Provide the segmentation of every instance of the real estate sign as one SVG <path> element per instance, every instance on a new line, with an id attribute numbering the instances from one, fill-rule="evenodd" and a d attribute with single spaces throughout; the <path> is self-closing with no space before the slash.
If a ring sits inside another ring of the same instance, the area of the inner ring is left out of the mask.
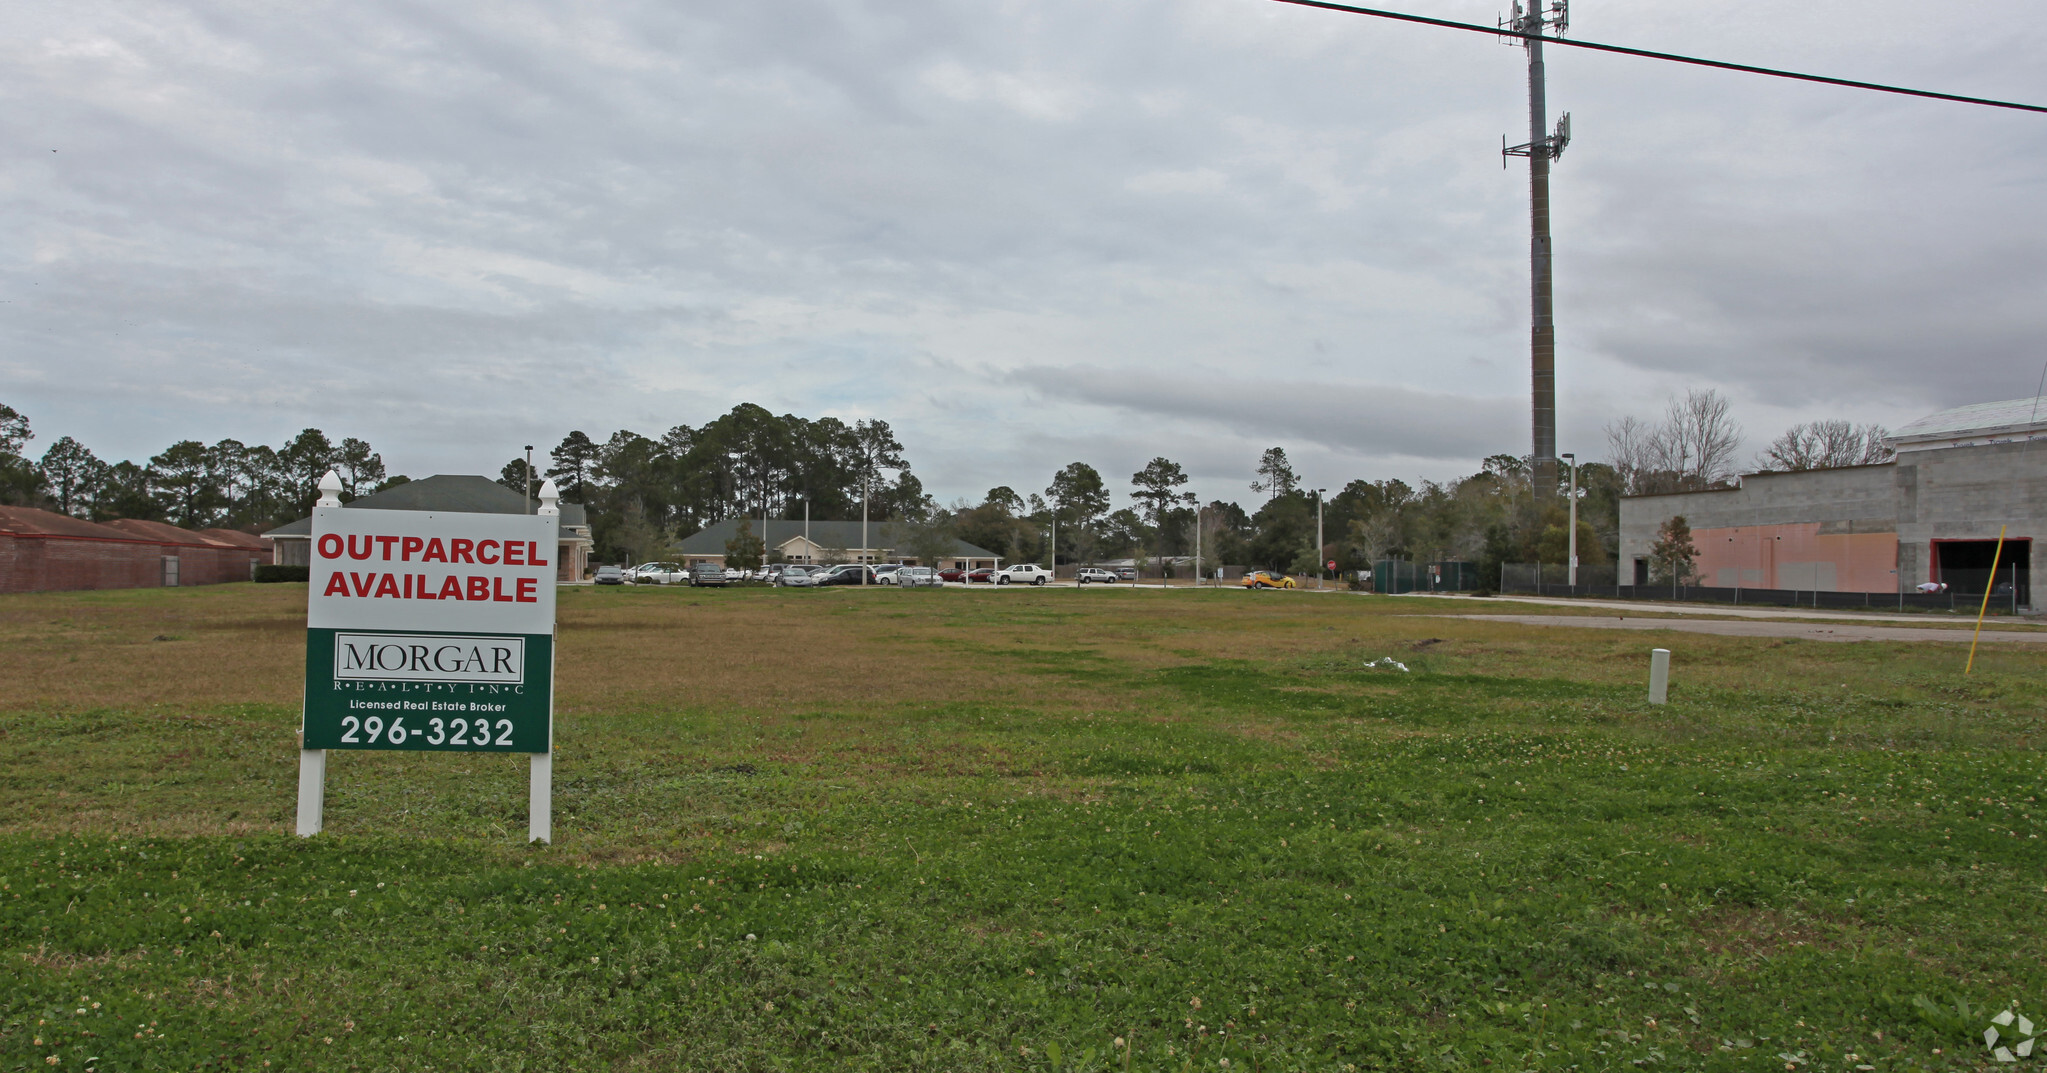
<path id="1" fill-rule="evenodd" d="M 303 748 L 493 751 L 551 753 L 557 517 L 317 507 L 312 522 Z"/>

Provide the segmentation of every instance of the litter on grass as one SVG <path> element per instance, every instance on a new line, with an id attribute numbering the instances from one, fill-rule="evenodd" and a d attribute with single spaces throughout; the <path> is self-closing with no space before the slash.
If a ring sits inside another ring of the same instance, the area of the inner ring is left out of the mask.
<path id="1" fill-rule="evenodd" d="M 1405 673 L 1410 669 L 1404 664 L 1389 656 L 1376 660 L 1367 662 L 1363 666 L 1367 668 L 1375 668 L 1385 666 L 1389 666 Z"/>

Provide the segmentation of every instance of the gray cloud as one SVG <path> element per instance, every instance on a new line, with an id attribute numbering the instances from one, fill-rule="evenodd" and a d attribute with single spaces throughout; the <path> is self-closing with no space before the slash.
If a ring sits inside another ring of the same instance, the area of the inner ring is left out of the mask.
<path id="1" fill-rule="evenodd" d="M 1032 388 L 1039 400 L 1059 400 L 1069 405 L 1094 405 L 1172 421 L 1189 441 L 1198 439 L 1206 428 L 1223 429 L 1247 442 L 1266 440 L 1348 455 L 1430 463 L 1461 462 L 1493 453 L 1502 440 L 1500 429 L 1527 424 L 1527 400 L 1422 392 L 1393 385 L 1319 384 L 1315 382 L 1174 377 L 1155 380 L 1102 375 L 1092 370 L 1072 367 L 1031 367 L 1011 371 L 1009 381 Z"/>
<path id="2" fill-rule="evenodd" d="M 1158 453 L 1185 460 L 1221 493 L 1246 481 L 1257 450 L 1274 442 L 1344 477 L 1450 477 L 1495 451 L 1525 452 L 1525 180 L 1497 165 L 1498 136 L 1522 127 L 1520 55 L 1487 39 L 1242 0 L 846 3 L 311 3 L 288 14 L 224 3 L 76 1 L 0 13 L 0 185 L 0 398 L 107 454 L 141 456 L 184 437 L 275 441 L 308 424 L 370 437 L 405 472 L 492 469 L 523 442 L 702 421 L 747 398 L 787 411 L 890 418 L 941 495 L 1037 486 L 1075 456 L 1120 474 Z M 1563 52 L 1551 60 L 1553 106 L 1574 111 L 1579 136 L 1556 183 L 1563 427 L 1582 445 L 1620 411 L 1648 412 L 1681 386 L 1721 386 L 1759 436 L 1808 415 L 1877 419 L 2029 390 L 2047 317 L 2037 259 L 2047 123 L 2015 116 Z M 2019 0 L 1931 9 L 1901 1 L 1698 4 L 1580 3 L 1574 32 L 1593 38 L 2003 96 L 2047 98 L 2035 57 L 2047 30 Z M 1429 0 L 1415 9 L 1483 23 L 1498 14 L 1492 0 Z M 1100 385 L 1081 398 L 1057 389 L 1067 374 Z"/>

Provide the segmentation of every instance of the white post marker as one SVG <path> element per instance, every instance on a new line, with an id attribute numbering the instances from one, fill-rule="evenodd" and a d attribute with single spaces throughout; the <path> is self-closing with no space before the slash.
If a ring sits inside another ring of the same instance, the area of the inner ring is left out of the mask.
<path id="1" fill-rule="evenodd" d="M 1667 703 L 1667 694 L 1670 664 L 1670 650 L 1658 648 L 1652 650 L 1648 701 L 1654 705 L 1663 705 Z"/>
<path id="2" fill-rule="evenodd" d="M 297 834 L 308 837 L 321 831 L 327 749 L 355 749 L 532 753 L 530 837 L 550 840 L 552 719 L 559 496 L 552 482 L 543 483 L 538 514 L 344 509 L 338 501 L 339 481 L 332 472 L 320 483 L 324 495 L 312 518 L 306 676 Z"/>

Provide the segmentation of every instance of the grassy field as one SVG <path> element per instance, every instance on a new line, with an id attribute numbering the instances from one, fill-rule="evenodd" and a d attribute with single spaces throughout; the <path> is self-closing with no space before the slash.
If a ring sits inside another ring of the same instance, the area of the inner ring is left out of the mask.
<path id="1" fill-rule="evenodd" d="M 244 586 L 0 598 L 0 1070 L 751 1070 L 1952 1069 L 1988 1064 L 1980 1034 L 1996 1010 L 2047 1011 L 2047 855 L 2040 834 L 2043 653 L 1989 647 L 1965 680 L 1960 645 L 1849 644 L 1528 628 L 1433 618 L 1441 603 L 1302 592 L 567 590 L 560 614 L 556 845 L 524 847 L 524 757 L 345 753 L 330 762 L 326 835 L 291 838 L 304 587 Z M 1671 705 L 1641 702 L 1650 646 L 1677 651 Z"/>

